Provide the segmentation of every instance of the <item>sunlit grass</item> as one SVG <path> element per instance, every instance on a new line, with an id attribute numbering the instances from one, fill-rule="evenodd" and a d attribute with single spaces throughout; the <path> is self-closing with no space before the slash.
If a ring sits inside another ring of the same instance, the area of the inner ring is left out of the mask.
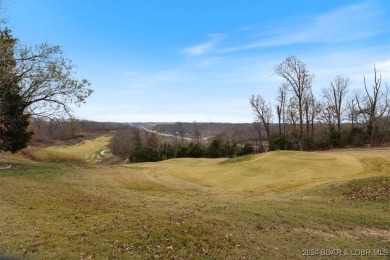
<path id="1" fill-rule="evenodd" d="M 131 164 L 111 166 L 96 164 L 81 164 L 42 162 L 35 162 L 7 154 L 7 160 L 14 165 L 11 169 L 0 171 L 0 253 L 31 259 L 167 259 L 171 258 L 196 259 L 304 259 L 303 249 L 313 249 L 317 250 L 335 248 L 346 250 L 361 249 L 388 249 L 390 242 L 390 207 L 388 200 L 353 199 L 343 194 L 338 187 L 344 187 L 353 179 L 365 181 L 367 176 L 389 176 L 387 156 L 390 149 L 350 152 L 346 150 L 316 153 L 286 152 L 267 153 L 223 163 L 227 159 L 177 159 L 154 163 Z M 79 146 L 53 148 L 49 151 L 73 151 L 81 161 L 102 148 L 99 144 L 88 150 Z M 81 154 L 77 149 L 86 151 L 86 157 Z M 349 256 L 342 259 L 355 259 Z"/>
<path id="2" fill-rule="evenodd" d="M 82 141 L 81 143 L 74 145 L 56 146 L 52 146 L 45 149 L 49 151 L 54 151 L 65 155 L 69 155 L 77 157 L 81 159 L 86 160 L 92 155 L 99 151 L 108 144 L 109 141 L 111 137 L 109 136 L 100 136 L 95 139 Z"/>
<path id="3" fill-rule="evenodd" d="M 43 148 L 39 147 L 31 147 L 27 148 L 24 152 L 33 159 L 37 161 L 46 162 L 66 162 L 70 163 L 75 162 L 96 162 L 98 159 L 101 151 L 103 151 L 108 143 L 111 137 L 109 136 L 101 136 L 91 140 L 85 140 L 75 145 L 71 145 L 51 146 Z"/>
<path id="4" fill-rule="evenodd" d="M 164 174 L 187 182 L 215 189 L 242 191 L 275 192 L 309 186 L 317 185 L 326 182 L 347 179 L 369 175 L 370 172 L 362 173 L 363 166 L 357 158 L 348 155 L 344 153 L 337 154 L 306 152 L 278 151 L 257 155 L 245 156 L 241 160 L 237 158 L 231 159 L 216 160 L 206 159 L 178 159 L 167 161 L 160 163 L 147 163 L 127 166 L 133 168 L 147 168 L 149 172 L 158 171 L 160 177 Z"/>

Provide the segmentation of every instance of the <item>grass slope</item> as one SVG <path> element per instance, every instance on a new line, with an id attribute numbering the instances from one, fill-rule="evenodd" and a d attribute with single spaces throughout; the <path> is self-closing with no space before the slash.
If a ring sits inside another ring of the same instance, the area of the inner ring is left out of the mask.
<path id="1" fill-rule="evenodd" d="M 148 169 L 150 173 L 158 172 L 158 175 L 164 174 L 181 180 L 213 189 L 241 191 L 274 192 L 285 191 L 291 189 L 296 190 L 297 188 L 311 186 L 326 182 L 347 179 L 362 176 L 363 167 L 357 158 L 348 155 L 343 153 L 339 154 L 334 154 L 307 152 L 277 151 L 249 157 L 242 160 L 236 158 L 227 160 L 199 159 L 179 159 L 166 161 L 159 163 L 149 163 L 137 165 L 128 165 L 133 169 Z"/>
<path id="2" fill-rule="evenodd" d="M 356 199 L 342 192 L 362 181 L 369 185 L 368 178 L 385 178 L 389 177 L 390 149 L 379 150 L 346 150 L 318 153 L 286 152 L 275 152 L 227 161 L 223 159 L 177 159 L 162 162 L 111 166 L 96 164 L 78 164 L 29 161 L 23 158 L 7 155 L 7 160 L 14 164 L 13 168 L 0 172 L 0 253 L 30 259 L 235 259 L 305 259 L 304 253 L 312 252 L 321 254 L 322 250 L 339 249 L 348 254 L 342 259 L 356 259 L 356 249 L 371 249 L 368 259 L 387 259 L 389 255 L 380 257 L 376 253 L 388 254 L 390 242 L 390 207 L 388 200 Z M 98 145 L 89 151 L 90 142 L 75 146 L 51 149 L 70 150 L 85 160 L 105 146 Z"/>
<path id="3" fill-rule="evenodd" d="M 25 153 L 26 153 L 35 160 L 45 162 L 96 162 L 100 158 L 102 150 L 105 150 L 108 143 L 111 137 L 109 136 L 100 136 L 90 140 L 85 140 L 77 144 L 73 145 L 50 146 L 45 148 L 29 147 Z"/>

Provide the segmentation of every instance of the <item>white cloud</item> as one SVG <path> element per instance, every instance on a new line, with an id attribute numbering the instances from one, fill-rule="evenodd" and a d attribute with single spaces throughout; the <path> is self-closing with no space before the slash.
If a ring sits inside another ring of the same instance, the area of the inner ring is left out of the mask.
<path id="1" fill-rule="evenodd" d="M 268 30 L 264 29 L 267 26 L 247 26 L 244 30 L 240 30 L 241 34 L 258 33 L 259 28 L 261 28 L 261 37 L 251 42 L 228 47 L 214 51 L 219 54 L 262 48 L 304 43 L 334 43 L 347 41 L 361 39 L 384 32 L 389 32 L 389 29 L 385 26 L 380 18 L 382 14 L 369 4 L 354 4 L 322 14 L 315 17 L 307 17 L 304 19 L 292 19 L 276 22 Z"/>
<path id="2" fill-rule="evenodd" d="M 196 56 L 204 54 L 206 52 L 211 49 L 214 45 L 214 44 L 210 42 L 206 42 L 206 43 L 201 44 L 184 49 L 183 52 L 184 53 L 190 56 Z"/>
<path id="3" fill-rule="evenodd" d="M 326 13 L 315 18 L 313 26 L 306 31 L 306 37 L 302 38 L 308 42 L 339 42 L 360 39 L 374 35 L 381 32 L 384 28 L 377 18 L 380 17 L 380 13 L 377 13 L 373 6 L 366 4 L 361 4 L 357 5 L 351 5 Z"/>
<path id="4" fill-rule="evenodd" d="M 215 33 L 210 35 L 209 36 L 209 40 L 203 43 L 190 47 L 186 48 L 182 50 L 183 53 L 189 56 L 197 56 L 202 55 L 214 49 L 215 45 L 227 36 L 224 34 L 219 33 Z"/>
<path id="5" fill-rule="evenodd" d="M 379 74 L 381 74 L 383 79 L 387 81 L 390 80 L 390 59 L 386 59 L 388 60 L 380 60 L 375 62 L 376 69 Z M 390 83 L 390 82 L 388 83 L 389 85 Z"/>

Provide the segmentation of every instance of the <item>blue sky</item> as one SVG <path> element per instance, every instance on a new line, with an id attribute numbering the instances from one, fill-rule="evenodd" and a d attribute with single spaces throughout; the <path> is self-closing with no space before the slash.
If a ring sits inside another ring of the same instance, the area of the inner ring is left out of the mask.
<path id="1" fill-rule="evenodd" d="M 309 70 L 316 75 L 312 87 L 316 96 L 320 98 L 320 89 L 327 86 L 339 74 L 351 77 L 351 88 L 363 88 L 363 75 L 372 78 L 374 62 L 384 81 L 390 85 L 390 0 L 351 1 L 345 0 L 288 1 L 284 0 L 223 0 L 56 0 L 4 0 L 5 14 L 10 18 L 9 25 L 21 42 L 29 45 L 44 42 L 61 45 L 66 56 L 78 66 L 77 72 L 91 82 L 95 92 L 84 105 L 74 111 L 78 118 L 100 121 L 137 122 L 197 121 L 202 122 L 253 122 L 253 116 L 248 100 L 252 94 L 260 94 L 271 101 L 275 99 L 281 79 L 273 75 L 272 68 L 289 55 L 294 55 L 307 64 Z"/>

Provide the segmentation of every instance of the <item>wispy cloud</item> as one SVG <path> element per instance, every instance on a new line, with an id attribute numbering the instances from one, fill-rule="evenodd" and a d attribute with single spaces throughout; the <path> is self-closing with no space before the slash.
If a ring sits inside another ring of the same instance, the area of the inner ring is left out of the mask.
<path id="1" fill-rule="evenodd" d="M 314 42 L 339 42 L 360 39 L 374 35 L 382 32 L 385 28 L 378 18 L 382 15 L 376 8 L 368 3 L 362 3 L 364 4 L 351 5 L 326 13 L 314 18 L 314 22 L 312 27 L 309 27 L 307 31 L 303 31 L 304 35 L 303 40 Z"/>
<path id="2" fill-rule="evenodd" d="M 275 22 L 271 28 L 266 31 L 261 31 L 263 37 L 244 43 L 216 50 L 215 52 L 221 54 L 254 49 L 268 47 L 272 47 L 295 44 L 308 43 L 335 43 L 361 39 L 384 32 L 389 32 L 389 30 L 378 17 L 384 15 L 374 7 L 368 3 L 364 3 L 346 6 L 314 17 L 307 17 L 303 19 L 296 20 L 292 19 L 284 21 Z M 246 26 L 245 29 L 239 30 L 241 34 L 257 33 L 258 26 Z"/>
<path id="3" fill-rule="evenodd" d="M 380 60 L 376 62 L 375 61 L 375 65 L 377 70 L 382 76 L 385 80 L 390 80 L 390 59 L 386 59 L 388 60 Z"/>
<path id="4" fill-rule="evenodd" d="M 185 55 L 192 56 L 197 56 L 202 55 L 212 50 L 213 50 L 217 43 L 218 43 L 225 38 L 227 38 L 225 34 L 218 33 L 214 33 L 214 34 L 209 35 L 209 40 L 203 43 L 183 49 L 182 51 Z"/>

